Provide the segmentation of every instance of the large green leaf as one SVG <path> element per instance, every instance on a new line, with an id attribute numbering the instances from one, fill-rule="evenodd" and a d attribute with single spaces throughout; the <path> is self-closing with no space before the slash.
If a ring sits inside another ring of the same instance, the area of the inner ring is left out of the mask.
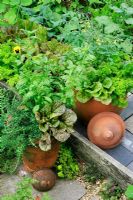
<path id="1" fill-rule="evenodd" d="M 1 3 L 0 4 L 0 13 L 3 13 L 6 9 L 6 5 Z"/>
<path id="2" fill-rule="evenodd" d="M 19 0 L 10 0 L 10 5 L 16 6 L 14 5 L 20 5 L 21 3 L 21 1 Z"/>
<path id="3" fill-rule="evenodd" d="M 99 16 L 94 19 L 101 25 L 108 25 L 112 22 L 110 18 L 107 16 Z"/>
<path id="4" fill-rule="evenodd" d="M 32 4 L 32 0 L 21 0 L 21 5 L 24 6 L 28 6 Z"/>
<path id="5" fill-rule="evenodd" d="M 4 18 L 8 23 L 12 25 L 13 24 L 16 22 L 17 14 L 16 9 L 11 8 L 5 13 Z"/>
<path id="6" fill-rule="evenodd" d="M 120 31 L 120 28 L 118 24 L 114 23 L 109 23 L 105 28 L 105 32 L 108 34 L 110 34 L 117 31 Z"/>

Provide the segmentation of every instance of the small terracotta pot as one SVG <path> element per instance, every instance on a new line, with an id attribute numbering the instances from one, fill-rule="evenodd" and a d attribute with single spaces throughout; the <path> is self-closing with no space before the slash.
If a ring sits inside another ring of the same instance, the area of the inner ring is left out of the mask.
<path id="1" fill-rule="evenodd" d="M 103 112 L 113 112 L 119 114 L 120 114 L 123 109 L 124 108 L 116 107 L 118 106 L 114 106 L 111 104 L 107 105 L 103 104 L 100 102 L 93 99 L 85 103 L 82 103 L 78 101 L 76 101 L 76 106 L 75 110 L 78 116 L 86 122 L 87 122 L 93 117 L 97 114 Z"/>
<path id="2" fill-rule="evenodd" d="M 118 115 L 114 113 L 110 112 L 102 112 L 104 113 L 100 113 L 93 117 L 89 123 L 87 129 L 87 135 L 91 142 L 104 149 L 107 149 L 112 148 L 118 145 L 121 141 L 124 135 L 125 129 L 125 124 L 121 117 Z"/>
<path id="3" fill-rule="evenodd" d="M 42 169 L 46 168 L 50 168 L 53 167 L 57 159 L 60 145 L 59 146 L 59 142 L 57 140 L 53 140 L 52 142 L 52 146 L 51 150 L 47 151 L 42 151 L 39 147 L 35 148 L 37 147 L 28 147 L 24 153 L 23 158 L 24 169 L 28 172 L 32 172 Z"/>

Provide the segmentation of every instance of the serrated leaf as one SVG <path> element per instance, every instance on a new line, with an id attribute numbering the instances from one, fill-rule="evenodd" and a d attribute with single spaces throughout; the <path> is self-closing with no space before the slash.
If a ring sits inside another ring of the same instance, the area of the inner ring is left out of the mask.
<path id="1" fill-rule="evenodd" d="M 90 101 L 91 96 L 90 98 L 89 95 L 85 95 L 80 92 L 77 92 L 76 97 L 77 100 L 82 103 L 86 103 L 89 99 Z"/>
<path id="2" fill-rule="evenodd" d="M 104 88 L 108 88 L 109 89 L 112 85 L 112 80 L 109 78 L 105 78 L 105 80 L 103 82 L 103 86 Z"/>
<path id="3" fill-rule="evenodd" d="M 77 118 L 76 114 L 75 113 L 75 112 L 70 109 L 66 109 L 66 111 L 62 116 L 62 118 L 65 124 L 69 126 L 71 126 L 76 122 Z"/>
<path id="4" fill-rule="evenodd" d="M 132 25 L 133 25 L 133 18 L 129 18 L 125 20 L 126 23 Z"/>
<path id="5" fill-rule="evenodd" d="M 24 6 L 28 6 L 32 4 L 32 0 L 21 0 L 21 5 Z"/>

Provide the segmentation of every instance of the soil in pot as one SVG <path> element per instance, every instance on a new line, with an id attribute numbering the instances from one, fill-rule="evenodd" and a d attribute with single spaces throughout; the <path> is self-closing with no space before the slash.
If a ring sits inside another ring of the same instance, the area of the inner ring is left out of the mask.
<path id="1" fill-rule="evenodd" d="M 82 103 L 78 101 L 77 100 L 75 110 L 79 118 L 80 118 L 86 122 L 87 122 L 93 117 L 97 114 L 103 112 L 113 112 L 117 114 L 120 114 L 122 112 L 123 108 L 120 108 L 116 106 L 114 106 L 111 104 L 107 105 L 103 104 L 100 102 L 93 99 L 85 103 Z"/>
<path id="2" fill-rule="evenodd" d="M 38 147 L 28 147 L 25 152 L 23 156 L 23 162 L 25 170 L 29 172 L 33 172 L 38 170 L 46 168 L 50 168 L 53 167 L 57 159 L 60 145 L 59 146 L 59 142 L 55 140 L 52 141 L 52 146 L 51 150 L 47 151 L 43 151 Z"/>

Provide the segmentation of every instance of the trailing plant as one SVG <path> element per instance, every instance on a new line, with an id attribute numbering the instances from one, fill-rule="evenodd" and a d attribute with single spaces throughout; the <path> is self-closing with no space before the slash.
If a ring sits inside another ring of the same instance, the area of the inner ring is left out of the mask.
<path id="1" fill-rule="evenodd" d="M 127 190 L 126 188 L 125 194 L 128 200 L 132 200 L 133 198 L 133 185 L 128 185 Z"/>
<path id="2" fill-rule="evenodd" d="M 69 179 L 73 179 L 77 176 L 79 172 L 79 168 L 78 163 L 75 158 L 74 154 L 71 147 L 69 146 L 71 145 L 63 144 L 62 143 L 60 150 L 58 158 L 56 162 L 56 165 L 55 165 L 58 177 L 63 178 Z"/>
<path id="3" fill-rule="evenodd" d="M 85 168 L 84 173 L 85 181 L 90 182 L 94 184 L 98 181 L 101 180 L 103 180 L 105 178 L 103 174 L 102 174 L 100 169 L 99 171 L 99 169 L 95 163 L 91 161 L 92 162 L 89 162 Z"/>
<path id="4" fill-rule="evenodd" d="M 1 110 L 0 112 L 1 116 L 0 115 L 1 121 L 0 142 L 0 155 L 1 159 L 0 166 L 0 171 L 3 172 L 13 173 L 17 168 L 21 160 L 22 155 L 24 151 L 28 145 L 34 145 L 34 142 L 39 138 L 40 138 L 41 134 L 39 130 L 34 116 L 32 112 L 27 110 L 24 106 L 21 106 L 19 101 L 14 98 L 13 99 L 9 99 L 8 92 L 6 92 L 8 91 L 2 92 L 2 99 L 0 100 Z"/>
<path id="5" fill-rule="evenodd" d="M 32 186 L 33 180 L 30 178 L 26 177 L 24 178 L 17 184 L 17 188 L 15 193 L 13 194 L 8 194 L 2 197 L 1 196 L 1 200 L 19 200 L 17 199 L 22 200 L 51 200 L 50 196 L 47 194 L 43 195 L 43 197 L 38 197 L 40 196 L 34 197 L 33 198 Z"/>
<path id="6" fill-rule="evenodd" d="M 99 193 L 103 200 L 119 200 L 123 192 L 123 190 L 119 187 L 120 186 L 116 183 L 111 179 L 110 178 L 107 182 L 103 183 L 102 187 L 101 185 L 100 193 Z"/>
<path id="7" fill-rule="evenodd" d="M 55 104 L 54 101 L 52 106 L 47 104 L 47 105 L 43 107 L 43 109 L 37 111 L 35 114 L 36 119 L 39 125 L 39 128 L 42 133 L 42 136 L 40 140 L 39 141 L 39 146 L 43 151 L 47 151 L 51 149 L 52 139 L 53 137 L 60 142 L 65 142 L 70 136 L 73 131 L 74 133 L 73 125 L 77 119 L 76 114 L 71 109 L 65 108 L 67 107 L 63 104 L 56 102 Z"/>

